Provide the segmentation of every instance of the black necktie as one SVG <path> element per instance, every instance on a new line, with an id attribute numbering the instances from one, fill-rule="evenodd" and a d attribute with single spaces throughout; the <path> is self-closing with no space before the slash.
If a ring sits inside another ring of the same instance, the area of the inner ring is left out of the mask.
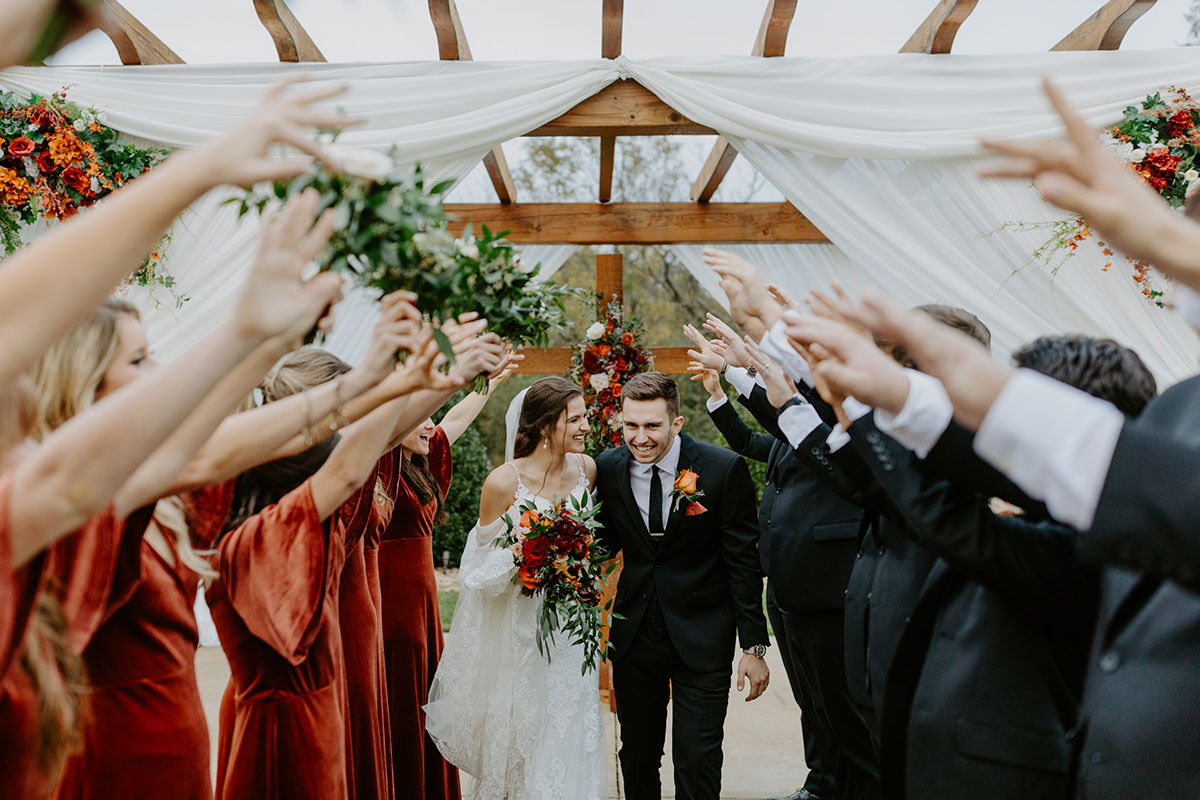
<path id="1" fill-rule="evenodd" d="M 651 534 L 660 534 L 664 532 L 662 512 L 662 505 L 663 495 L 659 469 L 655 464 L 652 468 L 649 497 L 649 528 Z"/>

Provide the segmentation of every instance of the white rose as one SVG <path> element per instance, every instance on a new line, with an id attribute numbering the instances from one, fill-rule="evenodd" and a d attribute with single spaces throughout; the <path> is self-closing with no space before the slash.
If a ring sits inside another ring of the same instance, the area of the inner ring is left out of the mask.
<path id="1" fill-rule="evenodd" d="M 607 374 L 599 373 L 589 376 L 589 383 L 593 389 L 598 392 L 603 390 L 609 387 L 609 378 Z"/>
<path id="2" fill-rule="evenodd" d="M 1140 148 L 1138 148 L 1131 151 L 1129 158 L 1130 161 L 1134 163 L 1141 163 L 1146 156 L 1146 152 Z"/>
<path id="3" fill-rule="evenodd" d="M 598 340 L 605 334 L 605 327 L 604 323 L 597 321 L 592 324 L 586 331 L 585 336 L 590 340 Z"/>
<path id="4" fill-rule="evenodd" d="M 107 113 L 104 111 L 99 111 L 96 115 L 96 120 L 102 124 L 106 123 L 107 119 Z"/>
<path id="5" fill-rule="evenodd" d="M 473 240 L 463 241 L 465 240 L 457 240 L 457 246 L 460 253 L 465 256 L 472 259 L 478 259 L 480 254 L 477 246 L 475 245 Z"/>
<path id="6" fill-rule="evenodd" d="M 85 122 L 81 119 L 76 119 L 73 123 L 73 127 L 77 132 L 81 132 L 87 127 Z"/>
<path id="7" fill-rule="evenodd" d="M 90 179 L 90 188 L 93 193 L 98 193 L 101 187 L 98 180 L 94 175 Z"/>
<path id="8" fill-rule="evenodd" d="M 1184 177 L 1189 183 L 1193 183 L 1200 180 L 1200 172 L 1194 169 L 1190 169 L 1185 173 Z"/>
<path id="9" fill-rule="evenodd" d="M 345 146 L 327 145 L 325 149 L 341 166 L 344 171 L 353 176 L 377 182 L 385 179 L 395 168 L 392 159 L 386 155 L 375 150 Z"/>

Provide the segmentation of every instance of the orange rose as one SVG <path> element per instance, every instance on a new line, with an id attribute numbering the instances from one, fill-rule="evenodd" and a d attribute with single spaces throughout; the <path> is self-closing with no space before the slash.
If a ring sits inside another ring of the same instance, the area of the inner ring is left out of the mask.
<path id="1" fill-rule="evenodd" d="M 533 525 L 537 523 L 540 519 L 540 515 L 535 509 L 529 509 L 523 513 L 520 519 L 520 527 L 528 529 L 532 529 Z"/>
<path id="2" fill-rule="evenodd" d="M 633 334 L 629 332 L 624 332 L 621 337 L 621 343 L 628 347 L 632 345 L 634 340 Z"/>
<path id="3" fill-rule="evenodd" d="M 695 472 L 684 468 L 681 472 L 673 487 L 686 495 L 694 494 L 697 490 L 697 482 L 699 475 Z"/>
<path id="4" fill-rule="evenodd" d="M 533 590 L 537 588 L 537 579 L 534 568 L 528 565 L 523 565 L 519 571 L 519 577 L 523 585 L 526 589 Z"/>

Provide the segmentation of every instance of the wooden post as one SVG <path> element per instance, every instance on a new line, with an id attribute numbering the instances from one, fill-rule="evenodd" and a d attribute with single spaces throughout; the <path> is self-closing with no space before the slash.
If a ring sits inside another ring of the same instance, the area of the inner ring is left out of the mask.
<path id="1" fill-rule="evenodd" d="M 623 256 L 618 253 L 615 254 L 597 254 L 596 259 L 596 291 L 602 297 L 605 307 L 615 297 L 617 302 L 623 305 Z"/>

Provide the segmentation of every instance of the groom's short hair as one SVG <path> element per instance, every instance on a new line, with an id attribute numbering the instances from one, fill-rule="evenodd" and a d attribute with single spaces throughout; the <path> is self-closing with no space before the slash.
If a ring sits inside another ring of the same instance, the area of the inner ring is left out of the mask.
<path id="1" fill-rule="evenodd" d="M 669 416 L 672 421 L 679 416 L 680 402 L 678 387 L 674 379 L 662 372 L 655 371 L 638 374 L 626 383 L 621 394 L 622 402 L 627 399 L 642 401 L 657 399 L 662 399 L 666 401 Z"/>

